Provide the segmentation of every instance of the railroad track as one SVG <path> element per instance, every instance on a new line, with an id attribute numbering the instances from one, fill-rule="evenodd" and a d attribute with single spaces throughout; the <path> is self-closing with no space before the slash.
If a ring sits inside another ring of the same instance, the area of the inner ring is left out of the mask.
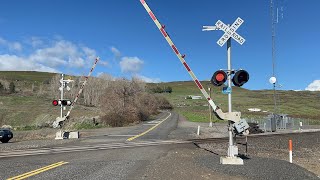
<path id="1" fill-rule="evenodd" d="M 247 138 L 248 141 L 261 138 L 275 137 L 284 138 L 288 138 L 294 135 L 301 134 L 301 133 L 306 134 L 310 134 L 317 133 L 319 132 L 304 132 L 298 133 L 294 132 L 292 133 L 271 133 L 265 134 L 267 133 L 254 134 L 248 135 Z M 196 139 L 191 139 L 188 141 L 192 141 L 192 142 L 197 144 L 212 143 L 221 143 L 228 142 L 228 137 L 225 137 L 221 138 L 214 138 Z M 237 136 L 236 138 L 236 142 L 242 142 L 246 141 L 246 136 Z"/>
<path id="2" fill-rule="evenodd" d="M 16 157 L 27 156 L 47 154 L 52 154 L 65 153 L 85 151 L 103 150 L 114 149 L 133 148 L 138 147 L 157 146 L 161 145 L 180 144 L 187 144 L 192 143 L 198 146 L 199 144 L 212 143 L 228 143 L 228 138 L 227 137 L 223 138 L 214 138 L 200 139 L 178 140 L 168 140 L 146 141 L 131 142 L 111 143 L 106 143 L 90 145 L 67 146 L 61 147 L 54 147 L 38 148 L 18 150 L 4 151 L 0 152 L 0 158 Z M 288 138 L 294 135 L 297 136 L 301 134 L 294 133 L 289 133 L 285 134 L 255 134 L 247 136 L 247 141 L 245 136 L 236 137 L 236 144 L 241 145 L 247 146 L 250 141 L 258 140 L 259 138 L 278 137 L 282 139 Z M 320 133 L 318 132 L 309 132 L 305 133 L 300 133 L 303 134 L 307 134 Z"/>
<path id="3" fill-rule="evenodd" d="M 37 155 L 50 154 L 66 153 L 75 152 L 87 151 L 102 150 L 115 149 L 132 148 L 136 147 L 155 146 L 162 145 L 179 144 L 183 144 L 192 143 L 191 141 L 171 140 L 168 140 L 164 141 L 153 141 L 133 142 L 113 143 L 109 143 L 93 145 L 89 145 L 69 146 L 62 147 L 42 148 L 27 149 L 21 150 L 16 150 L 6 151 L 0 152 L 0 158 L 16 157 L 27 156 Z"/>

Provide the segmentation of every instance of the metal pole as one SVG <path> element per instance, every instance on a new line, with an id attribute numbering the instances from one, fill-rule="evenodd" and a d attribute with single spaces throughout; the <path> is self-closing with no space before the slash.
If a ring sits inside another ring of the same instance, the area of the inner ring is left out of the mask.
<path id="1" fill-rule="evenodd" d="M 272 76 L 275 77 L 275 36 L 276 36 L 275 32 L 275 28 L 274 11 L 274 7 L 273 0 L 271 0 L 270 3 L 271 22 L 272 34 Z M 277 107 L 276 100 L 276 86 L 274 82 L 273 85 L 273 89 L 274 105 L 274 117 L 276 113 L 276 105 Z"/>
<path id="2" fill-rule="evenodd" d="M 274 82 L 273 85 L 273 90 L 274 104 L 274 114 L 278 113 L 276 112 L 277 110 L 276 95 L 276 86 Z"/>
<path id="3" fill-rule="evenodd" d="M 212 108 L 209 103 L 209 127 L 212 127 Z M 211 99 L 211 89 L 212 88 L 208 87 L 209 92 L 209 96 Z"/>
<path id="4" fill-rule="evenodd" d="M 63 86 L 64 80 L 63 82 L 64 78 L 64 74 L 62 74 L 61 85 L 61 95 L 60 100 L 63 100 L 63 94 L 64 92 L 63 91 L 64 87 Z M 63 116 L 63 106 L 61 103 L 60 107 L 61 105 L 60 118 L 64 117 Z"/>
<path id="5" fill-rule="evenodd" d="M 229 38 L 227 42 L 227 51 L 228 69 L 228 89 L 229 87 L 231 91 L 231 38 Z M 228 121 L 228 125 L 229 139 L 229 144 L 228 157 L 234 157 L 233 148 L 233 139 L 232 126 L 231 121 Z M 232 112 L 231 94 L 230 92 L 228 95 L 228 112 Z"/>
<path id="6" fill-rule="evenodd" d="M 229 40 L 227 42 L 227 48 L 228 64 L 228 88 L 232 89 L 230 88 L 232 88 L 231 85 L 231 38 L 229 38 Z M 231 94 L 230 92 L 228 95 L 228 111 L 231 112 L 232 112 Z"/>

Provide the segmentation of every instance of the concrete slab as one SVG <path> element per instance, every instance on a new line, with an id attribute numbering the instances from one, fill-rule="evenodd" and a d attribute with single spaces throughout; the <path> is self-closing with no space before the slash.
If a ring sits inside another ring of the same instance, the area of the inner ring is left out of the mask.
<path id="1" fill-rule="evenodd" d="M 236 165 L 242 165 L 244 164 L 242 159 L 238 157 L 220 157 L 220 164 Z"/>
<path id="2" fill-rule="evenodd" d="M 60 130 L 61 131 L 56 132 L 56 136 L 55 139 L 57 140 L 64 139 L 63 136 L 64 132 Z"/>
<path id="3" fill-rule="evenodd" d="M 68 133 L 70 134 L 69 135 L 68 138 L 71 139 L 78 139 L 79 137 L 79 131 L 72 131 Z"/>

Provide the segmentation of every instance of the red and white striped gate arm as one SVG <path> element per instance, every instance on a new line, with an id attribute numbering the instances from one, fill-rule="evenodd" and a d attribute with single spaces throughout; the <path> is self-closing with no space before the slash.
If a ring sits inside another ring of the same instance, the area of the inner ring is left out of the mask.
<path id="1" fill-rule="evenodd" d="M 95 61 L 88 75 L 89 76 L 85 76 L 85 80 L 81 86 L 79 91 L 77 95 L 71 105 L 69 110 L 65 116 L 66 117 L 67 117 L 71 114 L 70 113 L 74 106 L 81 94 L 85 85 L 86 85 L 88 79 L 91 75 L 98 62 L 100 59 L 98 56 L 95 60 Z"/>
<path id="2" fill-rule="evenodd" d="M 140 1 L 152 19 L 164 37 L 172 49 L 186 69 L 202 93 L 212 107 L 215 112 L 218 113 L 219 117 L 223 119 L 222 111 L 218 111 L 220 110 L 212 100 L 209 96 L 208 94 L 203 87 L 200 82 L 190 68 L 184 59 L 185 55 L 181 55 L 177 48 L 172 41 L 165 30 L 165 26 L 160 24 L 156 17 L 151 10 L 145 1 L 146 0 L 140 0 Z"/>

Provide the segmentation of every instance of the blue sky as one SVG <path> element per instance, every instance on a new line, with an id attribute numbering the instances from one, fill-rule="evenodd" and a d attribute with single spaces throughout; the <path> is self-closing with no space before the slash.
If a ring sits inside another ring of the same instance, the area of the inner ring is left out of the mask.
<path id="1" fill-rule="evenodd" d="M 95 70 L 94 75 L 106 73 L 116 77 L 126 77 L 137 76 L 148 81 L 158 82 L 181 81 L 192 80 L 189 76 L 141 4 L 139 0 L 54 0 L 33 0 L 23 1 L 13 0 L 7 1 L 1 0 L 0 13 L 0 70 L 4 71 L 13 70 L 29 70 L 59 72 L 77 75 L 83 75 L 87 74 L 96 56 L 100 57 L 101 61 Z M 202 25 L 214 25 L 218 19 L 230 25 L 238 16 L 245 21 L 237 31 L 247 41 L 241 46 L 236 41 L 232 41 L 232 65 L 235 70 L 241 68 L 250 72 L 250 81 L 242 87 L 249 89 L 272 89 L 268 81 L 272 74 L 272 54 L 270 4 L 270 0 L 248 1 L 230 0 L 226 1 L 200 0 L 196 1 L 186 0 L 145 0 L 148 4 L 160 22 L 166 26 L 166 30 L 181 53 L 186 55 L 186 61 L 200 80 L 208 80 L 217 69 L 226 69 L 227 65 L 226 46 L 221 47 L 215 42 L 223 35 L 223 31 L 202 31 Z M 310 85 L 315 89 L 320 88 L 320 44 L 320 26 L 316 23 L 320 15 L 320 0 L 301 1 L 275 0 L 275 4 L 279 9 L 279 21 L 276 25 L 276 76 L 282 90 L 303 90 Z"/>

